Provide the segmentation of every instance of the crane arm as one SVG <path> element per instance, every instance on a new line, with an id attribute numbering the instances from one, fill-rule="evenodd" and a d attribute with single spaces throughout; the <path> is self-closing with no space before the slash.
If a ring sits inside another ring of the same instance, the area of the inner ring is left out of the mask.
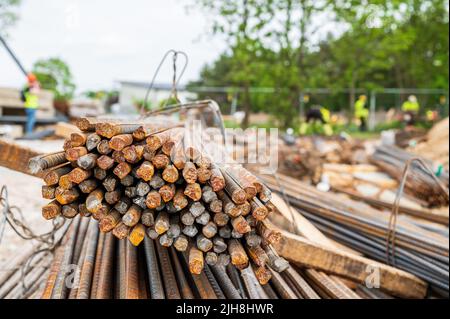
<path id="1" fill-rule="evenodd" d="M 27 77 L 28 73 L 25 69 L 21 63 L 12 51 L 6 42 L 4 38 L 3 38 L 0 33 L 0 41 L 4 46 L 7 51 L 20 69 L 25 76 Z"/>

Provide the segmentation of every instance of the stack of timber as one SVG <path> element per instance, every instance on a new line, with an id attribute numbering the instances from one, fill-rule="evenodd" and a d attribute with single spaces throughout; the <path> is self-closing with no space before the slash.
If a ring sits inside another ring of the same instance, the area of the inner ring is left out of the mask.
<path id="1" fill-rule="evenodd" d="M 398 187 L 398 182 L 387 174 L 383 172 L 376 166 L 368 164 L 357 164 L 353 165 L 343 164 L 323 164 L 323 175 L 326 175 L 332 190 L 346 194 L 356 200 L 365 202 L 377 208 L 392 210 L 395 200 Z M 399 202 L 399 212 L 448 226 L 449 224 L 449 216 L 448 207 L 433 208 L 423 207 L 423 202 L 407 194 L 403 194 Z"/>
<path id="2" fill-rule="evenodd" d="M 369 257 L 382 262 L 386 262 L 417 276 L 430 284 L 433 292 L 443 296 L 448 296 L 449 286 L 449 244 L 448 237 L 433 229 L 443 227 L 419 219 L 403 216 L 397 220 L 394 238 L 390 237 L 392 234 L 390 224 L 390 213 L 375 209 L 363 203 L 352 200 L 342 195 L 321 192 L 310 186 L 287 176 L 279 175 L 281 187 L 275 178 L 264 175 L 260 177 L 271 189 L 287 196 L 295 214 L 299 213 L 307 218 L 321 231 L 328 237 Z M 282 253 L 277 245 L 275 246 L 282 257 L 290 258 Z"/>
<path id="3" fill-rule="evenodd" d="M 25 109 L 24 104 L 20 96 L 20 90 L 12 88 L 8 88 L 0 87 L 0 117 L 16 116 L 20 116 L 25 118 Z M 45 90 L 41 90 L 38 94 L 39 98 L 40 106 L 36 113 L 37 118 L 51 118 L 55 116 L 55 110 L 53 106 L 53 102 L 54 94 L 50 91 Z"/>
<path id="4" fill-rule="evenodd" d="M 420 163 L 414 162 L 411 165 L 405 187 L 405 192 L 410 194 L 426 203 L 431 207 L 448 206 L 449 202 L 448 195 L 449 175 L 447 170 L 441 168 L 437 171 L 436 167 L 433 162 L 423 159 L 432 170 L 436 170 L 436 175 L 446 190 L 445 193 L 439 184 L 435 180 L 429 171 L 424 168 Z M 371 158 L 371 162 L 378 166 L 398 181 L 401 181 L 404 168 L 407 162 L 417 156 L 394 146 L 381 145 L 377 147 Z"/>
<path id="5" fill-rule="evenodd" d="M 279 145 L 279 160 L 280 166 L 278 171 L 283 174 L 289 175 L 301 180 L 315 184 L 319 183 L 325 170 L 324 165 L 329 164 L 341 164 L 348 165 L 357 163 L 365 160 L 365 153 L 363 145 L 360 141 L 354 140 L 348 140 L 340 138 L 326 138 L 314 136 L 312 137 L 301 137 L 296 139 L 295 145 L 287 145 L 280 140 Z"/>
<path id="6" fill-rule="evenodd" d="M 449 166 L 449 118 L 447 117 L 434 125 L 429 131 L 426 135 L 425 140 L 414 147 L 410 147 L 408 150 L 425 158 L 429 159 L 442 165 L 448 170 Z"/>

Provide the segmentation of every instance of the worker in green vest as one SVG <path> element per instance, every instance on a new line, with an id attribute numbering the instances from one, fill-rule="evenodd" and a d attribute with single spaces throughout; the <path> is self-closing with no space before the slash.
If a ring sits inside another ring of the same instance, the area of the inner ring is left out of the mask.
<path id="1" fill-rule="evenodd" d="M 322 106 L 323 107 L 314 107 L 309 110 L 306 114 L 306 123 L 303 123 L 300 129 L 300 133 L 303 135 L 305 134 L 310 126 L 310 123 L 312 123 L 314 131 L 316 130 L 317 126 L 317 122 L 320 122 L 322 129 L 326 136 L 330 136 L 334 133 L 330 124 L 331 119 L 331 115 L 330 111 L 326 108 Z"/>
<path id="2" fill-rule="evenodd" d="M 414 125 L 420 110 L 420 106 L 415 95 L 410 95 L 407 101 L 405 101 L 402 105 L 403 118 L 407 125 Z"/>
<path id="3" fill-rule="evenodd" d="M 369 110 L 364 106 L 366 106 L 367 98 L 365 95 L 360 95 L 354 106 L 354 116 L 359 122 L 359 127 L 360 131 L 366 131 L 367 129 L 367 122 L 369 115 Z"/>
<path id="4" fill-rule="evenodd" d="M 22 90 L 21 94 L 21 98 L 24 103 L 27 118 L 26 127 L 26 134 L 31 134 L 34 128 L 36 120 L 36 112 L 39 106 L 39 102 L 38 93 L 40 89 L 40 86 L 35 75 L 31 73 L 27 75 L 28 83 L 26 87 Z"/>

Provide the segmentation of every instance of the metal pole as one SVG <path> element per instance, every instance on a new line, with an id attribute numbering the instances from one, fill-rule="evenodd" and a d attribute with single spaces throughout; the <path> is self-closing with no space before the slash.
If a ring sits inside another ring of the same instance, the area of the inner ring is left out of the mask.
<path id="1" fill-rule="evenodd" d="M 303 92 L 300 92 L 299 97 L 299 111 L 300 123 L 301 123 L 304 117 L 304 96 Z"/>
<path id="2" fill-rule="evenodd" d="M 232 116 L 237 110 L 238 98 L 238 93 L 237 90 L 233 96 L 231 107 L 231 112 L 230 112 Z"/>
<path id="3" fill-rule="evenodd" d="M 0 34 L 0 41 L 4 46 L 5 48 L 12 58 L 16 63 L 24 75 L 27 76 L 27 72 L 21 63 L 15 55 L 7 44 L 3 37 Z"/>
<path id="4" fill-rule="evenodd" d="M 376 95 L 375 91 L 371 91 L 370 94 L 370 105 L 369 124 L 369 130 L 373 130 L 375 126 L 376 116 Z"/>

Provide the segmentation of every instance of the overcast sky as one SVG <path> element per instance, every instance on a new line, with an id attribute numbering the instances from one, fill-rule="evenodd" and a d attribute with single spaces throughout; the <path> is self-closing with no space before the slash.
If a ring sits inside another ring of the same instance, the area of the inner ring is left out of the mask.
<path id="1" fill-rule="evenodd" d="M 225 48 L 225 43 L 207 36 L 206 21 L 204 15 L 197 10 L 186 11 L 186 0 L 131 0 L 127 1 L 109 0 L 38 0 L 23 0 L 19 13 L 21 18 L 16 25 L 10 29 L 8 43 L 27 69 L 38 59 L 56 56 L 66 61 L 71 68 L 78 90 L 112 88 L 116 80 L 150 80 L 155 69 L 166 51 L 172 48 L 185 51 L 189 56 L 190 62 L 182 82 L 198 78 L 201 67 L 206 63 L 212 62 Z M 19 87 L 23 85 L 24 77 L 3 48 L 0 48 L 0 86 Z M 157 82 L 171 82 L 171 66 L 163 68 Z"/>

